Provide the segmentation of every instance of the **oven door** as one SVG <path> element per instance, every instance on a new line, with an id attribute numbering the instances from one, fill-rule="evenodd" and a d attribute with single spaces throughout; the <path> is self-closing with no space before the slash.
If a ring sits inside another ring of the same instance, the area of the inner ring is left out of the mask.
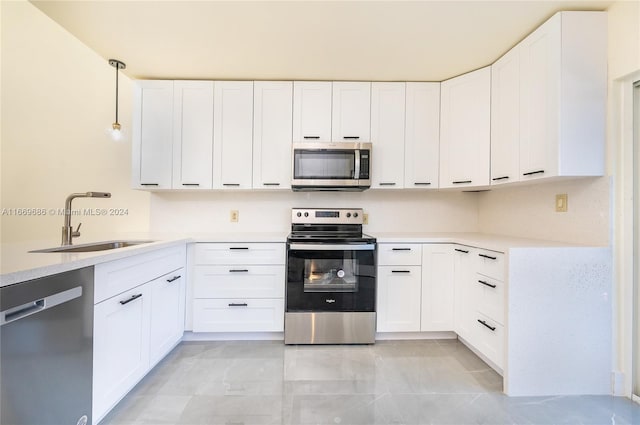
<path id="1" fill-rule="evenodd" d="M 376 268 L 375 243 L 357 244 L 338 244 L 290 243 L 287 250 L 287 271 L 286 308 L 287 312 L 337 312 L 375 312 Z"/>

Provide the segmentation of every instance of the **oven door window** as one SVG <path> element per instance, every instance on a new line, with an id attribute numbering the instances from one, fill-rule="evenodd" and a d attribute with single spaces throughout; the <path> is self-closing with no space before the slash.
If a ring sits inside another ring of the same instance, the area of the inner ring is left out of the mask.
<path id="1" fill-rule="evenodd" d="M 287 292 L 286 297 L 287 311 L 375 311 L 375 250 L 289 250 L 287 261 Z"/>
<path id="2" fill-rule="evenodd" d="M 321 150 L 323 151 L 295 149 L 294 154 L 294 179 L 338 179 L 342 180 L 355 178 L 355 164 L 356 160 L 355 155 L 356 151 L 352 150 Z"/>
<path id="3" fill-rule="evenodd" d="M 358 265 L 356 259 L 346 255 L 347 258 L 325 259 L 304 259 L 304 292 L 358 292 Z"/>

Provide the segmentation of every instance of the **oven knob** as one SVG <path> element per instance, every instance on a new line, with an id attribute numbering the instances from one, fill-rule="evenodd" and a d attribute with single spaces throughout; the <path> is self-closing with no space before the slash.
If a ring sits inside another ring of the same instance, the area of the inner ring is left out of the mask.
<path id="1" fill-rule="evenodd" d="M 351 213 L 348 212 L 346 215 L 347 218 L 350 218 L 351 217 Z"/>
<path id="2" fill-rule="evenodd" d="M 358 213 L 357 212 L 353 214 L 353 217 L 356 218 L 358 217 Z"/>
<path id="3" fill-rule="evenodd" d="M 304 214 L 305 217 L 308 217 L 309 215 L 308 211 L 307 213 L 306 211 Z"/>
<path id="4" fill-rule="evenodd" d="M 297 212 L 297 217 L 301 217 L 302 215 L 302 213 L 301 212 Z"/>

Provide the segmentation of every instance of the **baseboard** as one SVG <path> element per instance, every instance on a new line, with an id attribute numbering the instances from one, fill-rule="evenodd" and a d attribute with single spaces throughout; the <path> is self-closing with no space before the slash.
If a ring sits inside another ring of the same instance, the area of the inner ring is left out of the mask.
<path id="1" fill-rule="evenodd" d="M 494 362 L 489 359 L 483 354 L 460 336 L 458 336 L 458 340 L 464 344 L 468 348 L 489 366 L 494 370 L 501 376 L 505 376 L 504 375 L 503 369 L 497 366 Z M 506 387 L 505 392 L 506 394 Z"/>
<path id="2" fill-rule="evenodd" d="M 376 341 L 389 340 L 414 340 L 437 339 L 456 339 L 457 337 L 456 332 L 443 331 L 445 332 L 388 332 L 376 333 Z"/>
<path id="3" fill-rule="evenodd" d="M 199 332 L 185 331 L 182 340 L 185 341 L 233 341 L 256 340 L 267 340 L 284 341 L 284 332 Z M 453 332 L 448 332 L 392 332 L 376 333 L 376 341 L 391 340 L 415 340 L 438 339 L 456 339 L 457 335 Z"/>
<path id="4" fill-rule="evenodd" d="M 182 341 L 240 341 L 263 340 L 267 340 L 284 341 L 284 332 L 194 332 L 186 331 L 183 336 Z"/>

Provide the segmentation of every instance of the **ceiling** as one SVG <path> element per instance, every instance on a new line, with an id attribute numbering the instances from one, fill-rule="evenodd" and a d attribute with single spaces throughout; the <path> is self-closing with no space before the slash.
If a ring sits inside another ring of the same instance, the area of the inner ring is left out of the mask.
<path id="1" fill-rule="evenodd" d="M 31 0 L 33 4 L 104 58 L 116 58 L 128 64 L 124 73 L 133 78 L 168 79 L 250 79 L 420 81 L 440 81 L 490 64 L 558 10 L 605 10 L 612 1 L 301 1 L 79 1 Z"/>

